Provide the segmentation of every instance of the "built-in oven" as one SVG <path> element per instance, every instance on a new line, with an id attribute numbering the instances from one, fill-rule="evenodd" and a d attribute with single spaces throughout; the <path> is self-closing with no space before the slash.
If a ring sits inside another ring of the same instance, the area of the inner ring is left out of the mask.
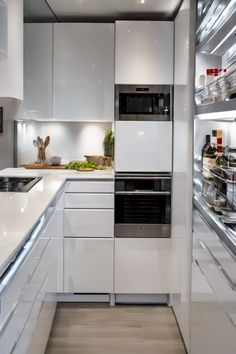
<path id="1" fill-rule="evenodd" d="M 172 94 L 173 86 L 169 85 L 116 85 L 116 120 L 131 120 L 162 121 L 168 121 L 172 119 Z"/>
<path id="2" fill-rule="evenodd" d="M 171 235 L 171 174 L 167 173 L 162 173 L 154 174 L 146 173 L 132 174 L 118 173 L 115 178 L 115 237 L 125 237 L 130 238 L 134 237 L 139 238 L 169 238 Z"/>

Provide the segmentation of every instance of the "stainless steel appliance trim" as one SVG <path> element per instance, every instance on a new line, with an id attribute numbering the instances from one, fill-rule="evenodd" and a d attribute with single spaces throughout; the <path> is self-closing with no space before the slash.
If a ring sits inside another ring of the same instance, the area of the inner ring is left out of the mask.
<path id="1" fill-rule="evenodd" d="M 171 195 L 171 192 L 167 191 L 145 191 L 140 190 L 136 191 L 116 191 L 115 194 L 118 195 Z"/>
<path id="2" fill-rule="evenodd" d="M 157 93 L 166 93 L 166 94 L 170 93 L 170 88 L 171 90 L 172 85 L 126 85 L 120 84 L 122 85 L 116 85 L 116 92 L 121 93 L 140 93 L 144 94 Z"/>
<path id="3" fill-rule="evenodd" d="M 146 120 L 153 121 L 159 120 L 160 121 L 172 121 L 173 109 L 173 85 L 115 85 L 115 120 L 117 121 L 121 120 L 138 121 Z M 137 115 L 133 114 L 125 115 L 119 115 L 119 93 L 131 93 L 150 94 L 154 93 L 159 94 L 159 93 L 170 94 L 170 114 L 166 115 L 149 115 L 143 114 Z M 145 89 L 139 91 L 136 89 Z M 148 89 L 148 91 L 145 90 Z"/>
<path id="4" fill-rule="evenodd" d="M 171 236 L 171 225 L 169 224 L 115 224 L 115 237 L 120 238 L 170 238 Z"/>
<path id="5" fill-rule="evenodd" d="M 168 115 L 148 114 L 119 114 L 119 118 L 117 118 L 121 121 L 144 121 L 142 120 L 149 121 L 171 121 L 169 113 Z"/>
<path id="6" fill-rule="evenodd" d="M 120 173 L 115 175 L 115 179 L 118 180 L 122 179 L 129 180 L 163 180 L 169 180 L 171 179 L 171 175 L 163 174 L 143 174 L 139 174 L 135 173 L 134 175 L 130 174 L 122 173 Z"/>

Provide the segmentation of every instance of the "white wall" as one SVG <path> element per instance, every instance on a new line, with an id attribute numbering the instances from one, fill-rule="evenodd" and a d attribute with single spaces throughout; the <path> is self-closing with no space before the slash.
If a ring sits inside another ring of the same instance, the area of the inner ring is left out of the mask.
<path id="1" fill-rule="evenodd" d="M 7 55 L 0 58 L 0 97 L 9 97 L 16 98 L 22 100 L 23 98 L 23 0 L 5 0 L 7 7 L 8 19 L 7 34 Z"/>
<path id="2" fill-rule="evenodd" d="M 37 155 L 37 150 L 33 145 L 32 141 L 37 138 L 38 135 L 44 139 L 48 134 L 51 138 L 51 142 L 46 151 L 46 157 L 55 156 L 61 156 L 63 160 L 62 162 L 66 163 L 72 160 L 84 160 L 84 154 L 93 155 L 103 155 L 103 148 L 102 144 L 104 136 L 106 130 L 112 128 L 112 124 L 108 123 L 99 123 L 59 122 L 24 122 L 26 123 L 19 122 L 17 128 L 17 147 L 18 153 L 17 160 L 19 165 L 29 162 L 35 162 Z"/>
<path id="3" fill-rule="evenodd" d="M 0 99 L 0 104 L 3 108 L 3 116 L 4 120 L 3 127 L 3 134 L 0 134 L 0 170 L 9 167 L 13 167 L 14 159 L 14 120 L 18 105 L 19 105 L 19 101 L 12 99 Z"/>

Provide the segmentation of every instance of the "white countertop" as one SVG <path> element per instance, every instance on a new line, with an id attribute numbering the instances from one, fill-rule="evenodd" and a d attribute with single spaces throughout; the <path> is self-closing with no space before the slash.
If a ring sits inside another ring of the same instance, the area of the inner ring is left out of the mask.
<path id="1" fill-rule="evenodd" d="M 80 180 L 87 179 L 114 179 L 114 170 L 97 171 L 89 172 L 79 172 L 71 170 L 27 170 L 23 168 L 10 168 L 0 171 L 0 176 L 23 176 L 25 177 L 38 176 L 43 178 L 28 192 L 26 193 L 0 192 L 0 274 L 22 244 L 25 240 L 51 202 L 58 192 L 68 179 Z"/>

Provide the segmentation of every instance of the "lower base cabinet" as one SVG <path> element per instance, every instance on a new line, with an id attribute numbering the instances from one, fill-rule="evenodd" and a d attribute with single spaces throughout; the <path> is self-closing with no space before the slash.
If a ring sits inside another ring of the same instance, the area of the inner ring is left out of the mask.
<path id="1" fill-rule="evenodd" d="M 64 292 L 71 293 L 113 293 L 113 239 L 81 238 L 66 238 L 64 241 Z"/>
<path id="2" fill-rule="evenodd" d="M 172 273 L 171 250 L 171 239 L 155 239 L 115 238 L 115 269 L 114 292 L 122 294 L 166 294 L 171 293 Z"/>

